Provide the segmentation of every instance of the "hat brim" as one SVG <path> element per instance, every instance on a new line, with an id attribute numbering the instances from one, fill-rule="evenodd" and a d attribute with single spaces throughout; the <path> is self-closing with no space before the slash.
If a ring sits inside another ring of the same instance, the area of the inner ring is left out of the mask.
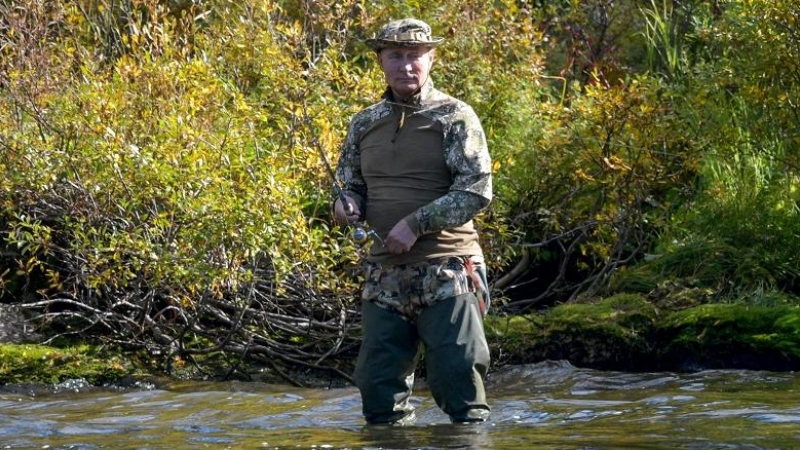
<path id="1" fill-rule="evenodd" d="M 391 40 L 370 38 L 365 41 L 366 45 L 376 52 L 389 47 L 435 47 L 441 44 L 444 40 L 444 38 L 438 37 L 431 37 L 431 41 L 410 41 L 406 40 L 402 41 Z"/>

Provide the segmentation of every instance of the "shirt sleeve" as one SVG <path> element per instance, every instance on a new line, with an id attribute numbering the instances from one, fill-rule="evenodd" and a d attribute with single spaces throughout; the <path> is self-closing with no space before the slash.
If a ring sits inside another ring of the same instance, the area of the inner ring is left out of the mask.
<path id="1" fill-rule="evenodd" d="M 406 219 L 413 232 L 418 236 L 443 230 L 461 225 L 472 219 L 476 214 L 490 203 L 486 198 L 466 191 L 450 191 L 449 193 L 420 208 Z"/>
<path id="2" fill-rule="evenodd" d="M 361 167 L 360 163 L 361 157 L 360 149 L 357 143 L 357 126 L 358 121 L 355 117 L 349 125 L 347 134 L 341 148 L 341 151 L 337 166 L 335 170 L 335 175 L 345 195 L 352 197 L 358 204 L 362 217 L 365 213 L 365 204 L 367 196 L 367 186 L 361 172 Z M 333 190 L 334 196 L 338 196 L 338 186 L 334 183 Z"/>
<path id="3" fill-rule="evenodd" d="M 444 128 L 444 151 L 446 163 L 452 175 L 453 181 L 447 194 L 425 205 L 406 217 L 409 226 L 418 236 L 462 225 L 472 219 L 479 211 L 488 206 L 492 198 L 491 160 L 484 132 L 477 116 L 469 105 L 461 104 Z"/>

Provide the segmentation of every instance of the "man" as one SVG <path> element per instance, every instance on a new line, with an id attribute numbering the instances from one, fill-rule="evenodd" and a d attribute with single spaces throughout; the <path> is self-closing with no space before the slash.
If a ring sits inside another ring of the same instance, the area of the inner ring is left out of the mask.
<path id="1" fill-rule="evenodd" d="M 366 280 L 362 295 L 363 340 L 356 366 L 355 381 L 362 395 L 363 412 L 368 423 L 408 424 L 414 420 L 413 407 L 409 404 L 417 363 L 424 346 L 428 383 L 437 405 L 455 422 L 482 422 L 490 416 L 483 383 L 490 360 L 482 323 L 485 306 L 485 275 L 481 277 L 483 257 L 472 218 L 491 201 L 491 163 L 483 130 L 476 115 L 468 105 L 435 89 L 429 76 L 441 38 L 431 36 L 431 27 L 418 19 L 403 19 L 385 24 L 366 44 L 375 51 L 388 86 L 381 101 L 356 114 L 350 124 L 335 175 L 343 186 L 347 206 L 338 199 L 334 205 L 335 220 L 342 225 L 364 220 L 383 240 L 373 244 L 366 262 Z"/>

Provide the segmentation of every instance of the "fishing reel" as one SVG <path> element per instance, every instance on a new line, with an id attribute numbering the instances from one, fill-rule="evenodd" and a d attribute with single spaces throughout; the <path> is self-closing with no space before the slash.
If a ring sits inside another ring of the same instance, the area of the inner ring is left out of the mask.
<path id="1" fill-rule="evenodd" d="M 354 222 L 349 225 L 353 227 L 350 236 L 353 242 L 362 248 L 371 240 L 383 246 L 384 244 L 381 238 L 375 231 L 368 228 L 365 224 L 358 222 Z M 354 209 L 352 204 L 349 203 L 340 189 L 339 192 L 339 198 L 344 208 L 348 215 L 353 214 Z"/>
<path id="2" fill-rule="evenodd" d="M 382 246 L 384 245 L 383 241 L 379 235 L 373 230 L 369 229 L 366 224 L 356 221 L 349 224 L 352 229 L 350 233 L 350 238 L 359 248 L 359 253 L 363 253 L 366 249 L 366 245 L 370 240 Z M 354 211 L 353 205 L 349 202 L 341 190 L 340 188 L 338 191 L 339 199 L 345 211 L 348 215 L 352 215 Z"/>
<path id="3" fill-rule="evenodd" d="M 383 247 L 383 242 L 379 235 L 373 230 L 369 230 L 360 224 L 356 224 L 351 234 L 351 238 L 357 245 L 362 246 L 366 244 L 370 240 L 378 243 Z"/>

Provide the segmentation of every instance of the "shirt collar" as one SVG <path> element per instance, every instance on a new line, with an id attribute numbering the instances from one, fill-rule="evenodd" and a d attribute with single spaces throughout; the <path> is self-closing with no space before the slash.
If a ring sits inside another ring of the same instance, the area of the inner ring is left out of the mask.
<path id="1" fill-rule="evenodd" d="M 382 96 L 383 99 L 393 103 L 406 105 L 419 107 L 424 105 L 431 97 L 434 89 L 434 84 L 432 79 L 428 78 L 421 88 L 406 101 L 405 102 L 394 99 L 392 91 L 390 87 L 387 87 Z"/>

